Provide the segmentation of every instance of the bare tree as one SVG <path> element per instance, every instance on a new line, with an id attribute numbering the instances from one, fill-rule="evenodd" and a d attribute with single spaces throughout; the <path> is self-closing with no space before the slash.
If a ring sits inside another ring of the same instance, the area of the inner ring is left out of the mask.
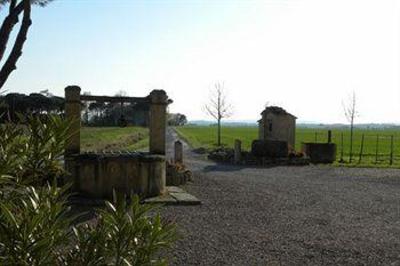
<path id="1" fill-rule="evenodd" d="M 217 122 L 217 145 L 221 147 L 221 120 L 228 117 L 232 115 L 232 111 L 233 109 L 232 105 L 228 103 L 227 98 L 226 91 L 224 87 L 224 83 L 216 82 L 213 90 L 210 94 L 209 101 L 204 107 L 207 114 L 214 118 Z"/>
<path id="2" fill-rule="evenodd" d="M 353 91 L 349 98 L 347 102 L 342 102 L 343 107 L 344 111 L 344 114 L 347 120 L 350 124 L 350 148 L 349 161 L 351 164 L 352 160 L 353 146 L 354 124 L 355 119 L 358 115 L 358 113 L 356 107 L 356 95 L 354 91 Z"/>

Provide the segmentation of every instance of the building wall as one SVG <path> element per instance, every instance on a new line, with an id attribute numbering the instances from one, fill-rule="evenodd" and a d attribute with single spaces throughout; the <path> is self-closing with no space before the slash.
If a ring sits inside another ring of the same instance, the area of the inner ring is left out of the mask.
<path id="1" fill-rule="evenodd" d="M 264 140 L 265 138 L 265 132 L 264 127 L 265 129 L 264 120 L 262 119 L 258 121 L 258 127 L 259 131 L 258 129 L 259 140 Z"/>
<path id="2" fill-rule="evenodd" d="M 269 140 L 274 140 L 287 141 L 290 148 L 294 148 L 295 144 L 295 133 L 296 121 L 294 117 L 290 115 L 282 114 L 276 114 L 269 112 L 264 114 L 262 119 L 259 123 L 259 131 L 260 139 Z"/>

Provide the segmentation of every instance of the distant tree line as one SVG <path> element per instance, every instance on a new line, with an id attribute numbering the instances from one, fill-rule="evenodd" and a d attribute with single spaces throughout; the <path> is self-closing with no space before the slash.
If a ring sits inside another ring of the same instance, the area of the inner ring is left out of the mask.
<path id="1" fill-rule="evenodd" d="M 42 93 L 32 93 L 28 95 L 17 93 L 9 93 L 9 94 L 0 96 L 0 115 L 1 113 L 0 121 L 3 122 L 6 120 L 17 121 L 17 114 L 25 115 L 31 115 L 56 114 L 60 115 L 64 114 L 64 108 L 65 102 L 64 98 L 56 96 L 50 94 L 46 95 Z"/>
<path id="2" fill-rule="evenodd" d="M 129 125 L 140 126 L 148 126 L 149 120 L 149 105 L 145 103 L 122 103 L 87 102 L 83 102 L 81 107 L 82 113 L 81 117 L 83 125 L 90 126 L 125 126 Z M 54 96 L 46 90 L 39 93 L 32 93 L 28 95 L 17 93 L 11 93 L 0 96 L 0 123 L 7 121 L 18 121 L 18 114 L 25 115 L 43 115 L 51 114 L 64 115 L 65 99 L 62 97 Z M 173 114 L 168 114 L 168 125 L 173 126 L 181 126 L 187 124 L 187 119 L 185 115 L 179 113 Z"/>
<path id="3" fill-rule="evenodd" d="M 89 126 L 125 126 L 129 125 L 140 126 L 149 126 L 149 121 L 150 109 L 148 104 L 142 103 L 125 103 L 121 105 L 120 103 L 111 103 L 93 102 L 84 105 L 83 108 L 82 119 L 83 123 Z M 182 126 L 188 123 L 186 115 L 179 113 L 169 113 L 168 115 L 167 122 L 169 126 Z"/>
<path id="4" fill-rule="evenodd" d="M 182 126 L 187 124 L 188 122 L 187 118 L 184 114 L 178 113 L 169 113 L 168 116 L 168 125 L 171 126 Z"/>
<path id="5" fill-rule="evenodd" d="M 82 110 L 82 121 L 85 125 L 92 126 L 125 126 L 129 125 L 142 126 L 148 126 L 149 118 L 149 105 L 142 103 L 115 103 L 93 102 L 88 103 L 83 103 Z"/>

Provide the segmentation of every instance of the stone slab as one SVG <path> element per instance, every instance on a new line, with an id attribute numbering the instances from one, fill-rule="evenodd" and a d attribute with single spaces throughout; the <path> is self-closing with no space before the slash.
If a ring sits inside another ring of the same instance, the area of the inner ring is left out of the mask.
<path id="1" fill-rule="evenodd" d="M 177 200 L 175 198 L 168 194 L 164 195 L 162 195 L 154 197 L 146 198 L 144 201 L 144 203 L 164 204 L 176 204 L 177 202 Z"/>
<path id="2" fill-rule="evenodd" d="M 194 196 L 190 194 L 185 192 L 183 193 L 177 193 L 171 192 L 170 195 L 175 198 L 180 205 L 196 205 L 201 204 L 201 201 Z"/>
<path id="3" fill-rule="evenodd" d="M 167 186 L 166 188 L 169 194 L 170 193 L 186 193 L 182 188 L 175 186 Z"/>
<path id="4" fill-rule="evenodd" d="M 168 186 L 167 188 L 166 186 L 167 192 L 165 195 L 162 195 L 145 199 L 144 202 L 145 203 L 163 204 L 168 205 L 196 205 L 201 204 L 201 201 L 194 196 L 188 193 L 181 188 L 180 187 L 172 186 Z"/>

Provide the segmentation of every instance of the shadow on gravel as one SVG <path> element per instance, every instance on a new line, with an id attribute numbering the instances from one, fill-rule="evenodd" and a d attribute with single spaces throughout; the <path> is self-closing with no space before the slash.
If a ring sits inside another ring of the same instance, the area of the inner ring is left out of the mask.
<path id="1" fill-rule="evenodd" d="M 213 161 L 209 161 L 209 162 L 213 162 L 216 163 L 212 165 L 208 165 L 204 167 L 203 166 L 202 172 L 206 173 L 211 172 L 230 172 L 239 171 L 245 169 L 269 169 L 284 166 L 289 166 L 287 165 L 282 165 L 278 164 L 270 165 L 238 165 L 223 163 Z M 290 167 L 303 167 L 301 166 L 291 165 Z"/>

